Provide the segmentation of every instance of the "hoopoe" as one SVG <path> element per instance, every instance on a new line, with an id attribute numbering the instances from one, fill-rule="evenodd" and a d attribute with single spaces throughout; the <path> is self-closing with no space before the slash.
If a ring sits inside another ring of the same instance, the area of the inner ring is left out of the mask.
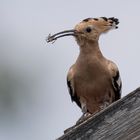
<path id="1" fill-rule="evenodd" d="M 75 63 L 70 68 L 68 72 L 67 79 L 67 83 L 69 91 L 72 101 L 75 101 L 77 104 L 81 109 L 83 113 L 82 118 L 81 116 L 80 121 L 82 121 L 92 114 L 94 114 L 105 108 L 112 103 L 117 100 L 121 98 L 121 90 L 122 84 L 120 76 L 119 71 L 115 63 L 105 58 L 100 50 L 98 41 L 101 34 L 107 32 L 112 29 L 117 29 L 118 27 L 119 21 L 118 19 L 113 17 L 109 18 L 103 17 L 99 17 L 101 18 L 88 18 L 83 20 L 83 21 L 76 25 L 74 29 L 61 32 L 57 33 L 53 35 L 49 35 L 47 39 L 47 42 L 52 42 L 59 38 L 66 36 L 74 36 L 80 48 L 80 52 L 78 57 Z"/>

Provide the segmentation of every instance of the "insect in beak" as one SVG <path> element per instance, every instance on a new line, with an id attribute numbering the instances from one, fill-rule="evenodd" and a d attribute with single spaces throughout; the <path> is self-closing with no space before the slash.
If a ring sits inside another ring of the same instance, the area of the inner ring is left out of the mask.
<path id="1" fill-rule="evenodd" d="M 48 42 L 46 43 L 52 42 L 53 43 L 59 38 L 66 36 L 75 36 L 76 34 L 76 30 L 72 29 L 73 30 L 67 30 L 57 33 L 53 35 L 49 34 L 46 40 Z"/>

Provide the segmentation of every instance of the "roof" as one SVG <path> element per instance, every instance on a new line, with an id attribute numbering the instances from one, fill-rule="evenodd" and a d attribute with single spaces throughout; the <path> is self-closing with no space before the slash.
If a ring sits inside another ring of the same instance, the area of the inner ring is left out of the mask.
<path id="1" fill-rule="evenodd" d="M 73 129 L 70 129 L 70 131 L 64 131 L 66 132 L 64 135 L 57 139 L 58 140 L 127 140 L 131 139 L 136 140 L 140 140 L 140 88 L 138 88 L 126 96 L 112 104 L 104 110 L 98 113 L 90 118 L 79 126 L 73 126 Z"/>

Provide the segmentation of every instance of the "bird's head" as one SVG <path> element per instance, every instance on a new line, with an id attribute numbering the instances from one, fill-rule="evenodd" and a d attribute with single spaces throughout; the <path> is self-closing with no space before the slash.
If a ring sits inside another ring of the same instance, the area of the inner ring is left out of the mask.
<path id="1" fill-rule="evenodd" d="M 47 39 L 47 42 L 52 42 L 61 37 L 68 36 L 73 36 L 75 37 L 77 42 L 80 45 L 84 43 L 82 42 L 89 41 L 98 41 L 99 37 L 102 33 L 105 33 L 112 29 L 117 29 L 118 27 L 117 25 L 119 24 L 119 20 L 118 19 L 113 17 L 109 18 L 103 17 L 99 17 L 101 18 L 89 18 L 85 19 L 81 22 L 76 25 L 74 29 L 70 30 L 63 31 L 55 34 L 53 35 L 49 35 Z"/>

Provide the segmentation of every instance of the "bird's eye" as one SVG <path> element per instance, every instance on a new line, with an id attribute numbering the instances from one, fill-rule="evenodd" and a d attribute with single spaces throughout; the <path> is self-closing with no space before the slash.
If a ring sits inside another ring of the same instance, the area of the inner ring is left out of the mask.
<path id="1" fill-rule="evenodd" d="M 87 27 L 86 30 L 86 32 L 90 33 L 92 31 L 91 27 Z"/>

